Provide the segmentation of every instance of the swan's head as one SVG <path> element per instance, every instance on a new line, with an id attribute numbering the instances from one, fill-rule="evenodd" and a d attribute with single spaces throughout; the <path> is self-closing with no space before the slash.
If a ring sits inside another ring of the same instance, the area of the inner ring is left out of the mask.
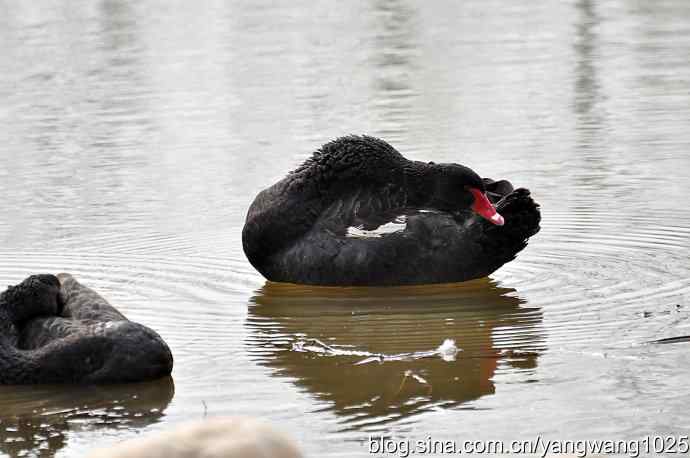
<path id="1" fill-rule="evenodd" d="M 450 164 L 433 164 L 435 186 L 434 193 L 434 201 L 448 211 L 472 210 L 493 224 L 503 226 L 504 220 L 487 197 L 485 185 L 482 179 L 471 169 L 462 165 L 449 163 Z"/>
<path id="2" fill-rule="evenodd" d="M 8 289 L 0 295 L 0 301 L 7 311 L 12 322 L 16 325 L 20 324 L 30 319 L 41 316 L 55 316 L 61 313 L 64 306 L 64 300 L 61 293 L 59 280 L 53 275 L 41 274 L 30 276 L 18 285 L 8 287 Z"/>

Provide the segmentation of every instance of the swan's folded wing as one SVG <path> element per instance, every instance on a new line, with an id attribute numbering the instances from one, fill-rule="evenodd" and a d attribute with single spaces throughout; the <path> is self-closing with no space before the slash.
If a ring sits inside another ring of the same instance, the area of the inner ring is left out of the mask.
<path id="1" fill-rule="evenodd" d="M 19 330 L 18 347 L 27 350 L 43 347 L 51 342 L 79 333 L 93 333 L 100 324 L 109 322 L 128 321 L 126 317 L 113 307 L 101 296 L 91 289 L 82 285 L 69 274 L 62 273 L 58 275 L 61 285 L 61 293 L 64 301 L 64 305 L 61 316 L 53 317 L 41 317 L 33 319 L 23 325 Z"/>
<path id="2" fill-rule="evenodd" d="M 342 284 L 355 285 L 396 285 L 410 283 L 435 283 L 457 281 L 476 277 L 474 261 L 481 252 L 476 232 L 483 228 L 474 218 L 457 220 L 457 215 L 425 209 L 404 209 L 383 223 L 376 215 L 376 228 L 372 219 L 356 219 L 363 222 L 361 226 L 337 227 L 326 225 L 315 226 L 308 234 L 276 258 L 274 274 L 276 278 L 301 278 L 305 283 L 329 285 L 336 279 Z"/>
<path id="3" fill-rule="evenodd" d="M 518 189 L 503 197 L 497 206 L 506 219 L 505 226 L 497 226 L 470 212 L 453 214 L 429 209 L 380 209 L 374 204 L 370 217 L 346 201 L 329 213 L 302 238 L 273 259 L 271 277 L 274 281 L 288 281 L 297 277 L 303 283 L 325 285 L 345 284 L 350 285 L 397 285 L 411 283 L 436 283 L 464 281 L 488 275 L 513 258 L 526 246 L 528 238 L 539 230 L 539 208 L 526 189 Z M 348 217 L 335 216 L 355 215 Z"/>
<path id="4" fill-rule="evenodd" d="M 32 350 L 43 347 L 57 340 L 65 338 L 76 333 L 83 333 L 84 327 L 90 324 L 61 317 L 45 317 L 31 320 L 20 329 L 17 347 L 23 350 Z"/>
<path id="5" fill-rule="evenodd" d="M 58 275 L 60 281 L 65 304 L 62 316 L 66 318 L 71 318 L 77 320 L 104 321 L 118 321 L 127 320 L 125 316 L 114 307 L 108 303 L 105 299 L 93 290 L 79 283 L 71 274 L 62 273 Z"/>

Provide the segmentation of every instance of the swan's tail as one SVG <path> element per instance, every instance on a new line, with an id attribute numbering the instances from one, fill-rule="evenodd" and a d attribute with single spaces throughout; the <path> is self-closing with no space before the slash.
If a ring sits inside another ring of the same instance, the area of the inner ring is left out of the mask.
<path id="1" fill-rule="evenodd" d="M 495 265 L 494 270 L 515 258 L 518 252 L 526 247 L 528 239 L 540 230 L 539 225 L 541 218 L 539 205 L 531 197 L 529 190 L 521 187 L 513 191 L 512 189 L 496 203 L 496 208 L 505 220 L 505 224 L 501 226 L 494 225 L 488 222 L 484 222 L 484 229 L 481 241 L 486 258 L 491 260 Z M 487 185 L 487 190 L 490 194 L 491 190 Z"/>

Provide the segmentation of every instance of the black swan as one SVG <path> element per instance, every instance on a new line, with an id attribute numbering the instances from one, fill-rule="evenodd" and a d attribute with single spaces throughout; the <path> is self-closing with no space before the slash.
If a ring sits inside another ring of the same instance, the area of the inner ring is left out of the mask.
<path id="1" fill-rule="evenodd" d="M 539 231 L 540 213 L 527 188 L 514 189 L 508 181 L 484 179 L 463 165 L 426 163 L 408 160 L 386 142 L 375 137 L 354 135 L 337 139 L 324 145 L 300 166 L 277 183 L 259 193 L 249 209 L 242 235 L 244 251 L 252 265 L 270 281 L 333 286 L 377 286 L 457 282 L 487 276 L 512 258 L 527 245 L 527 239 Z"/>
<path id="2" fill-rule="evenodd" d="M 52 275 L 43 274 L 31 276 L 18 285 L 10 287 L 0 295 L 0 384 L 78 383 L 85 384 L 120 383 L 143 381 L 163 377 L 171 373 L 173 361 L 169 348 L 157 333 L 142 325 L 130 321 L 95 292 L 79 283 L 69 274 Z"/>

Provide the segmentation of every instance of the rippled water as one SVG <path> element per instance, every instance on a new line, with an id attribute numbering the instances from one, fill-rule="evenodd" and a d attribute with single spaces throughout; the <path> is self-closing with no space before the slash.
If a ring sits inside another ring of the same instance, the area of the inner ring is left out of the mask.
<path id="1" fill-rule="evenodd" d="M 241 414 L 264 417 L 297 439 L 310 456 L 366 456 L 368 434 L 445 439 L 528 439 L 542 433 L 548 439 L 633 439 L 656 433 L 687 433 L 688 343 L 650 344 L 653 340 L 690 335 L 690 56 L 690 5 L 687 1 L 433 2 L 384 0 L 367 2 L 208 2 L 202 7 L 191 2 L 0 2 L 0 281 L 12 284 L 37 271 L 69 271 L 110 299 L 130 317 L 159 330 L 177 358 L 172 380 L 118 388 L 0 387 L 0 450 L 10 455 L 81 456 L 86 450 L 204 416 Z M 254 195 L 304 159 L 319 144 L 347 132 L 381 135 L 411 159 L 462 162 L 483 174 L 529 187 L 542 206 L 543 228 L 519 257 L 489 278 L 458 285 L 392 289 L 325 289 L 266 284 L 244 259 L 239 238 L 244 216 Z M 447 361 L 433 351 L 449 338 L 462 350 Z"/>

